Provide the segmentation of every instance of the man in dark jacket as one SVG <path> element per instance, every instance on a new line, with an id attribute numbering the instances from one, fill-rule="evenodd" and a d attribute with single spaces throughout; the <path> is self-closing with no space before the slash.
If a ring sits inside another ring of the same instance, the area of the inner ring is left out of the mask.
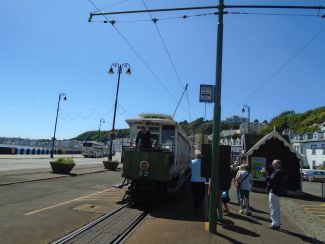
<path id="1" fill-rule="evenodd" d="M 279 198 L 281 194 L 282 188 L 282 182 L 283 174 L 280 168 L 281 168 L 281 164 L 280 160 L 275 159 L 272 163 L 274 170 L 270 177 L 267 171 L 265 171 L 266 180 L 268 181 L 267 188 L 269 194 L 269 198 L 270 216 L 272 223 L 268 226 L 272 229 L 276 229 L 277 231 L 280 227 L 280 203 Z"/>
<path id="2" fill-rule="evenodd" d="M 151 148 L 152 143 L 151 138 L 151 134 L 150 132 L 146 130 L 145 126 L 141 126 L 136 138 L 136 146 L 140 148 L 140 149 L 147 148 Z"/>

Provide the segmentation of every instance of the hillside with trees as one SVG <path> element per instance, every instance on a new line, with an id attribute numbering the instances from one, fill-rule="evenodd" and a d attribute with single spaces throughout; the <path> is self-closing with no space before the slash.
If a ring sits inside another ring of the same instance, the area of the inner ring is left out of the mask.
<path id="1" fill-rule="evenodd" d="M 267 128 L 265 128 L 264 133 L 268 133 L 273 130 L 274 126 L 278 132 L 282 132 L 284 130 L 289 129 L 298 134 L 307 133 L 317 131 L 321 128 L 319 125 L 325 121 L 325 107 L 319 107 L 321 108 L 312 109 L 300 114 L 293 111 L 289 111 L 283 112 L 271 120 Z"/>
<path id="2" fill-rule="evenodd" d="M 289 111 L 283 112 L 277 116 L 272 119 L 269 123 L 268 127 L 264 129 L 263 133 L 268 133 L 272 131 L 275 125 L 277 131 L 280 132 L 287 129 L 293 130 L 294 132 L 299 134 L 312 132 L 316 131 L 320 129 L 319 125 L 325 121 L 325 107 L 319 107 L 321 108 L 312 109 L 300 114 L 293 111 Z M 187 135 L 200 134 L 212 134 L 213 126 L 213 120 L 205 120 L 201 117 L 191 122 L 186 121 L 179 122 L 179 123 L 187 134 Z M 98 131 L 88 131 L 74 138 L 74 140 L 87 141 L 97 141 L 98 137 Z M 223 121 L 221 123 L 221 130 L 239 129 L 240 123 L 230 123 Z M 125 138 L 129 137 L 129 129 L 117 129 L 116 134 L 117 138 Z M 108 140 L 110 131 L 101 131 L 100 141 L 105 143 Z"/>
<path id="3" fill-rule="evenodd" d="M 74 138 L 72 138 L 72 140 L 87 141 L 97 141 L 98 139 L 98 134 L 99 136 L 98 130 L 94 131 L 88 131 L 81 134 Z M 117 138 L 125 138 L 129 137 L 129 129 L 116 129 L 115 132 Z M 105 143 L 107 142 L 111 131 L 101 131 L 100 133 L 100 137 L 99 141 Z"/>

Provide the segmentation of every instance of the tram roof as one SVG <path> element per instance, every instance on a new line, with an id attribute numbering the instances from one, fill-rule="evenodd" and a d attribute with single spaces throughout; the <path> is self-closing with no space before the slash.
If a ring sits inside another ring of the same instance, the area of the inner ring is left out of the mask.
<path id="1" fill-rule="evenodd" d="M 157 114 L 151 113 L 153 114 L 146 113 L 148 114 L 141 114 L 137 116 L 139 117 L 132 119 L 127 119 L 126 121 L 128 124 L 139 123 L 153 122 L 163 124 L 170 124 L 175 125 L 178 123 L 169 115 L 161 114 Z"/>

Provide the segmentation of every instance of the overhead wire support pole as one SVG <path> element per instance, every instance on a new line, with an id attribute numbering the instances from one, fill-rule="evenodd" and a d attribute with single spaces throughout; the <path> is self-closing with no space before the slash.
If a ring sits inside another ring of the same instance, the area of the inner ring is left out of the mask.
<path id="1" fill-rule="evenodd" d="M 214 99 L 215 105 L 214 105 L 213 128 L 212 152 L 211 175 L 211 188 L 209 210 L 209 231 L 213 233 L 217 232 L 216 199 L 219 189 L 218 183 L 219 159 L 220 151 L 219 149 L 221 106 L 222 60 L 223 38 L 223 15 L 229 13 L 223 10 L 231 8 L 244 9 L 250 8 L 251 9 L 300 9 L 313 10 L 311 9 L 320 10 L 325 9 L 325 6 L 309 6 L 269 5 L 224 5 L 224 0 L 219 0 L 219 5 L 215 6 L 208 6 L 184 8 L 153 9 L 114 12 L 102 13 L 94 12 L 90 14 L 88 21 L 92 21 L 93 16 L 99 16 L 129 14 L 134 14 L 156 12 L 184 11 L 193 10 L 218 9 L 218 28 L 217 45 L 216 70 L 215 95 Z M 320 17 L 325 18 L 325 14 Z"/>
<path id="2" fill-rule="evenodd" d="M 150 13 L 153 12 L 161 12 L 182 11 L 196 10 L 217 9 L 221 7 L 219 6 L 200 6 L 196 7 L 192 7 L 176 8 L 156 9 L 134 10 L 129 11 L 107 12 L 92 12 L 89 17 L 88 22 L 92 21 L 93 16 L 113 15 L 128 14 Z M 311 6 L 295 5 L 292 6 L 288 5 L 223 5 L 222 9 L 236 8 L 240 8 L 244 9 L 248 8 L 253 9 L 303 9 L 309 9 L 309 10 L 313 9 L 320 10 L 325 9 L 325 6 Z M 226 14 L 228 12 L 224 11 L 223 10 L 223 14 Z"/>
<path id="3" fill-rule="evenodd" d="M 219 192 L 219 159 L 220 149 L 219 145 L 220 137 L 220 128 L 221 106 L 221 92 L 222 70 L 222 61 L 223 39 L 223 26 L 224 4 L 224 0 L 219 0 L 218 28 L 217 33 L 217 42 L 216 65 L 216 78 L 214 90 L 214 103 L 213 126 L 212 151 L 211 174 L 210 190 L 209 213 L 209 232 L 213 233 L 217 233 L 217 198 L 220 199 Z"/>
<path id="4" fill-rule="evenodd" d="M 90 13 L 90 18 L 89 16 L 88 22 L 91 22 L 93 16 L 104 15 L 109 15 L 128 14 L 137 14 L 142 13 L 161 12 L 182 11 L 195 10 L 216 9 L 218 8 L 218 6 L 201 6 L 199 7 L 192 7 L 176 8 L 158 9 L 153 9 L 139 10 L 127 11 L 109 12 L 104 12 L 98 13 L 96 12 Z"/>
<path id="5" fill-rule="evenodd" d="M 175 110 L 173 114 L 173 119 L 175 115 L 181 101 L 184 95 L 187 90 L 188 85 L 187 83 L 182 94 L 180 100 L 179 100 Z"/>

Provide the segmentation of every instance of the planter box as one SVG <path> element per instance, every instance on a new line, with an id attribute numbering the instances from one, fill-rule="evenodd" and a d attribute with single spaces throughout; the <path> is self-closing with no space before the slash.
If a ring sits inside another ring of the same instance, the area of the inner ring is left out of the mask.
<path id="1" fill-rule="evenodd" d="M 76 164 L 64 164 L 60 163 L 50 162 L 52 169 L 53 173 L 58 174 L 69 174 L 75 165 Z"/>
<path id="2" fill-rule="evenodd" d="M 104 167 L 107 169 L 114 171 L 116 171 L 116 170 L 118 166 L 119 162 L 111 161 L 103 161 Z"/>

